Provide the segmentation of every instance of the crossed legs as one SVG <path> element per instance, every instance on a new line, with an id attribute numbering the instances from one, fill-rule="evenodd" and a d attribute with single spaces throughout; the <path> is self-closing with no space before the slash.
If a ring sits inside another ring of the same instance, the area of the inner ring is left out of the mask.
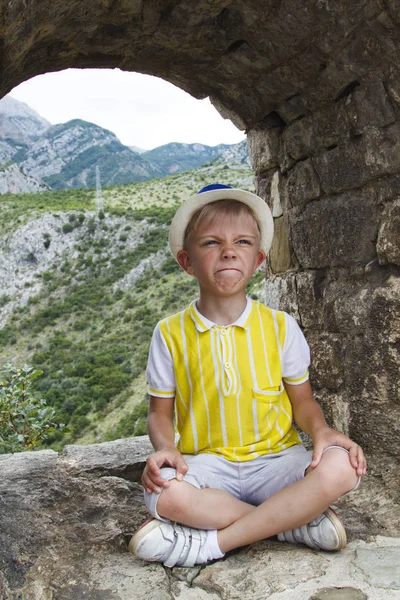
<path id="1" fill-rule="evenodd" d="M 326 451 L 317 467 L 313 469 L 308 469 L 304 478 L 286 487 L 256 507 L 240 500 L 225 491 L 214 489 L 199 489 L 186 482 L 171 481 L 170 486 L 162 491 L 158 499 L 157 510 L 161 517 L 198 529 L 218 529 L 218 543 L 222 553 L 309 523 L 319 515 L 341 496 L 355 487 L 358 479 L 357 475 L 349 460 L 347 452 L 337 448 L 332 448 Z"/>

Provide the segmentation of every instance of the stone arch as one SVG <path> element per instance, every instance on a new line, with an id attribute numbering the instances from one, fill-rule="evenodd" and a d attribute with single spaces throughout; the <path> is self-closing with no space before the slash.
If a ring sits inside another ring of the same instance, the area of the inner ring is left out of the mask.
<path id="1" fill-rule="evenodd" d="M 270 203 L 274 213 L 277 231 L 270 259 L 271 278 L 267 283 L 266 299 L 298 316 L 314 351 L 313 380 L 316 392 L 332 423 L 351 434 L 371 452 L 399 458 L 399 445 L 392 443 L 400 434 L 399 372 L 400 220 L 400 70 L 399 65 L 400 7 L 399 0 L 267 0 L 261 3 L 244 0 L 225 0 L 194 2 L 187 0 L 118 0 L 54 2 L 47 0 L 1 0 L 0 91 L 3 96 L 21 81 L 41 73 L 72 67 L 118 67 L 163 77 L 198 98 L 209 96 L 220 113 L 247 132 L 258 192 Z"/>

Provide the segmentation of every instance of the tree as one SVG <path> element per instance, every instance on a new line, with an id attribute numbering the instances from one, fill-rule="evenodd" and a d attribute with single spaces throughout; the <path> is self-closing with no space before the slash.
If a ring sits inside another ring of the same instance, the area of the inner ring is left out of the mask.
<path id="1" fill-rule="evenodd" d="M 8 364 L 0 374 L 0 453 L 13 453 L 33 449 L 42 441 L 48 438 L 46 434 L 55 428 L 54 418 L 55 410 L 46 406 L 45 400 L 35 398 L 32 389 L 33 383 L 36 378 L 42 375 L 42 371 L 34 369 L 26 365 L 20 369 Z"/>

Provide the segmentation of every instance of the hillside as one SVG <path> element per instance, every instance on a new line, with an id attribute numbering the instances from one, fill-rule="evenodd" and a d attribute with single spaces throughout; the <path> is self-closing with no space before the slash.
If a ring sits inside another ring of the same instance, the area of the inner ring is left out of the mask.
<path id="1" fill-rule="evenodd" d="M 42 135 L 50 125 L 50 123 L 24 103 L 16 100 L 10 96 L 8 96 L 0 100 L 0 138 L 12 140 L 23 144 L 27 144 Z"/>
<path id="2" fill-rule="evenodd" d="M 56 408 L 58 421 L 68 425 L 70 432 L 56 431 L 49 441 L 56 449 L 68 442 L 95 442 L 143 433 L 147 407 L 144 373 L 152 330 L 159 319 L 186 306 L 197 294 L 195 282 L 180 270 L 167 249 L 168 224 L 176 208 L 183 199 L 212 180 L 252 189 L 252 173 L 246 165 L 236 165 L 232 169 L 212 166 L 150 182 L 111 187 L 103 191 L 104 213 L 95 211 L 95 191 L 77 190 L 0 196 L 2 216 L 0 224 L 0 363 L 4 366 L 9 360 L 18 365 L 28 363 L 45 372 L 37 381 L 37 392 Z M 257 294 L 257 283 L 263 274 L 257 273 L 250 287 L 250 294 Z"/>
<path id="3" fill-rule="evenodd" d="M 212 147 L 201 144 L 170 143 L 142 154 L 142 157 L 159 166 L 164 175 L 173 174 L 179 172 L 183 172 L 197 168 L 208 162 L 212 162 L 228 149 L 230 145 L 222 144 Z"/>
<path id="4" fill-rule="evenodd" d="M 99 167 L 103 185 L 123 184 L 133 181 L 142 181 L 163 175 L 160 170 L 119 142 L 118 138 L 111 132 L 91 123 L 76 119 L 65 124 L 52 126 L 35 142 L 24 150 L 20 150 L 13 158 L 28 174 L 43 181 L 52 189 L 84 188 L 95 187 L 96 167 Z"/>
<path id="5" fill-rule="evenodd" d="M 25 104 L 8 96 L 0 100 L 0 193 L 16 193 L 49 189 L 56 190 L 78 188 L 91 188 L 96 186 L 96 171 L 98 167 L 102 186 L 122 185 L 126 183 L 148 181 L 153 179 L 198 168 L 206 164 L 217 160 L 228 165 L 239 162 L 239 154 L 248 159 L 247 143 L 229 145 L 223 144 L 213 147 L 201 144 L 172 143 L 147 151 L 123 145 L 112 132 L 92 123 L 77 119 L 53 126 Z"/>

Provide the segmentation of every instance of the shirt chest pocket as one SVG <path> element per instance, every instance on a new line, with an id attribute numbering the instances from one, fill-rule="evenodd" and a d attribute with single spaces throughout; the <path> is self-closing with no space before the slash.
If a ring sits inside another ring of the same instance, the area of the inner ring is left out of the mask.
<path id="1" fill-rule="evenodd" d="M 260 402 L 271 403 L 278 401 L 282 394 L 285 388 L 281 379 L 279 382 L 275 382 L 277 385 L 270 385 L 270 383 L 264 387 L 256 388 L 252 389 L 253 394 L 253 398 Z"/>

